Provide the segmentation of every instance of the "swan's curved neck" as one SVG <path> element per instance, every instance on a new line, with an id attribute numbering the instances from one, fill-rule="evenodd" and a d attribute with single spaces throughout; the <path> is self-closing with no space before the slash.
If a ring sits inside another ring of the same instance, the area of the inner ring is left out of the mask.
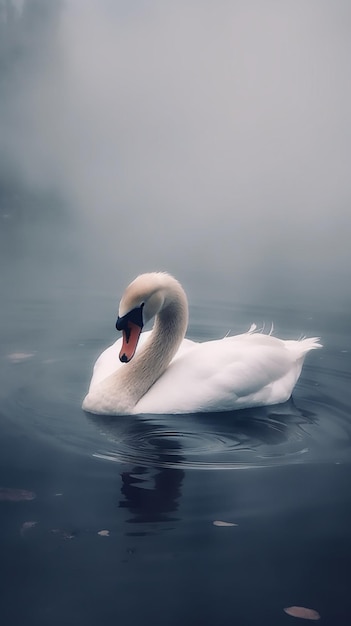
<path id="1" fill-rule="evenodd" d="M 109 391 L 105 398 L 110 397 L 115 413 L 117 406 L 120 413 L 129 413 L 137 403 L 163 373 L 176 353 L 185 335 L 188 322 L 188 307 L 186 295 L 180 284 L 173 279 L 168 281 L 164 290 L 165 294 L 164 305 L 156 316 L 152 332 L 149 339 L 130 363 L 126 363 L 105 381 L 109 387 Z M 112 388 L 113 393 L 111 398 Z"/>

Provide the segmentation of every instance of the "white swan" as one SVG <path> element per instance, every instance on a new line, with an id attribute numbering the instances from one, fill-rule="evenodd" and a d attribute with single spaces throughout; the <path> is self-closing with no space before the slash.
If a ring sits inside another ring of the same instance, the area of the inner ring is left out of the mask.
<path id="1" fill-rule="evenodd" d="M 101 354 L 95 365 L 89 391 L 83 402 L 83 409 L 91 413 L 113 415 L 151 413 L 190 413 L 210 411 L 222 411 L 281 403 L 288 400 L 300 375 L 305 356 L 312 349 L 322 347 L 317 338 L 309 338 L 297 341 L 278 339 L 272 336 L 250 331 L 244 334 L 217 340 L 199 343 L 184 339 L 188 321 L 188 308 L 186 295 L 179 282 L 168 273 L 149 273 L 138 276 L 127 288 L 121 300 L 116 328 L 123 331 L 123 336 Z M 153 330 L 140 335 L 143 325 L 156 316 Z"/>

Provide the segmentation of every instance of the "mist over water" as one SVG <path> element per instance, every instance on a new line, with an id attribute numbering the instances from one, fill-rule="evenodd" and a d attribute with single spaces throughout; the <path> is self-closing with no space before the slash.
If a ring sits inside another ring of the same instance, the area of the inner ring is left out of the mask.
<path id="1" fill-rule="evenodd" d="M 149 623 L 158 626 L 280 623 L 304 607 L 320 614 L 324 626 L 350 625 L 351 502 L 350 497 L 351 428 L 350 423 L 350 213 L 351 5 L 345 0 L 274 1 L 248 0 L 152 0 L 0 0 L 0 539 L 3 624 L 45 626 Z M 190 299 L 189 337 L 198 342 L 246 331 L 253 322 L 280 337 L 321 336 L 323 349 L 309 353 L 289 403 L 219 414 L 106 416 L 87 415 L 81 408 L 97 355 L 116 339 L 115 316 L 122 291 L 136 273 L 166 269 L 181 281 Z"/>
<path id="2" fill-rule="evenodd" d="M 19 256 L 24 256 L 24 277 L 32 270 L 33 289 L 38 273 L 50 289 L 55 281 L 116 293 L 116 299 L 129 280 L 142 270 L 163 269 L 175 273 L 195 298 L 230 297 L 242 302 L 268 302 L 299 307 L 345 308 L 350 302 L 349 272 L 350 260 L 350 139 L 349 118 L 351 91 L 349 77 L 350 39 L 347 25 L 351 12 L 347 2 L 289 2 L 279 6 L 274 2 L 136 2 L 131 6 L 121 2 L 77 0 L 44 2 L 30 0 L 14 3 L 11 16 L 5 2 L 1 4 L 2 54 L 4 61 L 0 125 L 2 137 L 1 160 L 6 181 L 10 171 L 16 185 L 41 199 L 31 205 L 24 190 L 19 212 L 2 204 L 2 228 L 14 239 L 20 235 Z M 39 263 L 41 249 L 51 250 L 52 263 Z"/>

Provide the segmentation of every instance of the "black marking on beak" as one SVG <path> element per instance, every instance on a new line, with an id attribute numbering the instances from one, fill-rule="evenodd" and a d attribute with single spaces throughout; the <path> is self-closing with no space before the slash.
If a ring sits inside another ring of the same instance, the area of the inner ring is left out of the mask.
<path id="1" fill-rule="evenodd" d="M 126 315 L 117 318 L 116 325 L 116 329 L 120 331 L 125 331 L 126 335 L 126 340 L 128 344 L 130 336 L 130 332 L 131 332 L 129 327 L 128 322 L 132 322 L 137 325 L 142 329 L 144 324 L 143 323 L 143 311 L 144 303 L 142 303 L 140 307 L 137 307 L 128 312 Z"/>

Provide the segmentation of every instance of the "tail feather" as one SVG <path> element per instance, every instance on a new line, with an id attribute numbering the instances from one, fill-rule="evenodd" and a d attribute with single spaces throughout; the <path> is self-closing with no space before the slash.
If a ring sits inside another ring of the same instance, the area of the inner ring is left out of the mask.
<path id="1" fill-rule="evenodd" d="M 321 348 L 324 346 L 320 342 L 320 337 L 311 337 L 307 338 L 304 338 L 297 341 L 289 340 L 285 342 L 287 347 L 295 351 L 298 351 L 302 356 L 311 350 Z"/>

